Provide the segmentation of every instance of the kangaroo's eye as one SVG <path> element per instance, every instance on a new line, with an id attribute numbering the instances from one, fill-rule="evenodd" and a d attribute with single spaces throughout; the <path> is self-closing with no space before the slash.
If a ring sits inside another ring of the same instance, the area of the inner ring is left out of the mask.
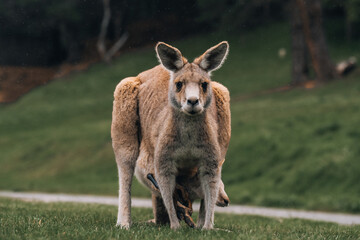
<path id="1" fill-rule="evenodd" d="M 181 89 L 183 85 L 183 83 L 181 82 L 176 82 L 176 90 L 179 92 Z"/>
<path id="2" fill-rule="evenodd" d="M 207 82 L 203 82 L 201 85 L 202 87 L 204 92 L 206 92 L 208 85 L 208 83 Z"/>

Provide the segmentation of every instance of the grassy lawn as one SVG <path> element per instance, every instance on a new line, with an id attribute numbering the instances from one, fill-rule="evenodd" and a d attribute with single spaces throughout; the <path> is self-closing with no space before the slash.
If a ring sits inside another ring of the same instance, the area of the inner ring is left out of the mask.
<path id="1" fill-rule="evenodd" d="M 360 70 L 358 69 L 346 79 L 312 90 L 299 89 L 283 93 L 276 93 L 240 101 L 232 101 L 232 139 L 226 161 L 223 168 L 223 177 L 230 199 L 235 203 L 335 211 L 360 212 L 360 129 Z M 97 64 L 86 71 L 55 80 L 46 86 L 34 90 L 13 104 L 0 106 L 0 189 L 4 190 L 82 193 L 117 195 L 117 172 L 111 145 L 110 131 L 113 91 L 120 80 L 128 76 L 133 76 L 157 64 L 154 50 L 150 47 L 123 54 L 111 65 Z M 281 60 L 277 55 L 278 49 L 284 47 L 289 51 L 289 28 L 283 24 L 276 24 L 247 34 L 226 36 L 219 34 L 203 35 L 171 43 L 179 48 L 190 60 L 221 40 L 227 39 L 230 43 L 230 56 L 222 68 L 214 74 L 213 79 L 227 85 L 233 99 L 258 91 L 288 84 L 290 80 L 290 54 Z M 360 60 L 360 43 L 344 43 L 330 39 L 332 58 L 337 61 L 354 55 Z M 150 196 L 148 192 L 135 181 L 132 195 L 144 197 Z M 255 222 L 260 221 L 278 223 L 274 220 L 264 220 L 257 218 L 248 218 Z M 112 234 L 121 233 L 112 228 Z M 244 228 L 245 224 L 240 231 L 249 234 Z M 242 217 L 235 217 L 241 222 Z M 146 229 L 145 225 L 138 226 Z"/>
<path id="2" fill-rule="evenodd" d="M 309 91 L 299 90 L 257 98 L 237 104 L 233 104 L 232 111 L 233 117 L 233 136 L 231 144 L 223 170 L 223 177 L 228 187 L 227 190 L 233 201 L 237 202 L 270 206 L 284 206 L 323 210 L 333 210 L 355 212 L 360 212 L 360 161 L 360 150 L 359 146 L 360 138 L 359 128 L 360 124 L 360 82 L 355 80 L 347 82 L 336 82 L 325 87 Z"/>
<path id="3" fill-rule="evenodd" d="M 133 209 L 133 226 L 129 231 L 119 229 L 114 226 L 116 221 L 116 207 L 101 205 L 60 203 L 52 204 L 23 202 L 14 200 L 0 199 L 0 239 L 122 239 L 242 239 L 358 239 L 360 232 L 360 226 L 342 226 L 335 224 L 299 220 L 273 219 L 258 217 L 217 214 L 215 218 L 215 227 L 219 230 L 205 231 L 189 228 L 183 224 L 181 229 L 175 232 L 170 230 L 169 226 L 156 226 L 145 222 L 153 217 L 150 209 Z"/>

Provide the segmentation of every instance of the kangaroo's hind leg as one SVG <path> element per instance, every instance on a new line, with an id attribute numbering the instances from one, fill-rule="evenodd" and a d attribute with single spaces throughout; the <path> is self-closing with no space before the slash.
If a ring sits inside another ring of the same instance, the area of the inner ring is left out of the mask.
<path id="1" fill-rule="evenodd" d="M 168 214 L 166 210 L 166 208 L 161 197 L 154 194 L 152 194 L 153 211 L 155 219 L 155 223 L 163 225 L 164 224 L 169 224 L 170 222 Z"/>
<path id="2" fill-rule="evenodd" d="M 127 78 L 121 81 L 116 88 L 114 96 L 111 131 L 112 143 L 118 169 L 119 179 L 119 201 L 117 223 L 116 225 L 128 229 L 131 223 L 131 185 L 135 166 L 139 153 L 139 127 L 138 104 L 138 94 L 140 83 L 139 79 L 135 78 Z"/>

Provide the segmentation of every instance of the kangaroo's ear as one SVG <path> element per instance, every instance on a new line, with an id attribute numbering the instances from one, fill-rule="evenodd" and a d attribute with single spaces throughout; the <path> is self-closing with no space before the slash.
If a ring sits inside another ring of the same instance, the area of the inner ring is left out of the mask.
<path id="1" fill-rule="evenodd" d="M 178 49 L 167 44 L 162 42 L 159 42 L 156 46 L 156 50 L 157 56 L 161 64 L 167 69 L 171 71 L 175 72 L 182 68 L 184 65 L 186 60 Z"/>
<path id="2" fill-rule="evenodd" d="M 196 59 L 195 58 L 194 63 L 198 64 L 201 68 L 207 72 L 210 72 L 215 70 L 221 67 L 221 66 L 225 60 L 228 54 L 229 49 L 229 45 L 227 41 L 224 41 L 214 46 L 209 49 L 202 55 Z"/>

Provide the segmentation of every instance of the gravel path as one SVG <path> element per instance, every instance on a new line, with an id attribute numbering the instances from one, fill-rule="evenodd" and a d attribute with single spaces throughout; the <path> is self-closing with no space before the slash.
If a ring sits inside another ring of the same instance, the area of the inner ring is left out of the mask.
<path id="1" fill-rule="evenodd" d="M 284 209 L 271 208 L 247 206 L 243 206 L 233 204 L 225 208 L 216 207 L 216 212 L 221 213 L 227 213 L 243 215 L 254 215 L 279 218 L 295 218 L 319 221 L 332 222 L 345 225 L 360 225 L 360 215 L 320 212 Z M 54 202 L 66 202 L 89 203 L 113 205 L 117 206 L 117 198 L 113 197 L 82 195 L 59 194 L 37 193 L 11 192 L 9 191 L 0 191 L 0 197 L 14 198 L 29 201 Z M 150 199 L 132 198 L 132 207 L 138 207 L 151 208 L 152 204 Z M 198 209 L 200 204 L 194 204 L 194 209 Z"/>

